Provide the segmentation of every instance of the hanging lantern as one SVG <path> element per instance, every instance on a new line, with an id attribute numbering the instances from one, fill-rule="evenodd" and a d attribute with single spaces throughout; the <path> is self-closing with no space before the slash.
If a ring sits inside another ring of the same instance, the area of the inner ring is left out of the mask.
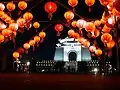
<path id="1" fill-rule="evenodd" d="M 101 21 L 97 20 L 96 19 L 94 23 L 96 27 L 97 26 L 100 26 L 101 25 Z"/>
<path id="2" fill-rule="evenodd" d="M 90 46 L 90 42 L 86 40 L 86 41 L 83 42 L 83 45 L 88 48 Z"/>
<path id="3" fill-rule="evenodd" d="M 0 43 L 4 42 L 4 38 L 5 40 L 4 36 L 5 35 L 0 34 Z"/>
<path id="4" fill-rule="evenodd" d="M 79 19 L 76 24 L 77 27 L 81 29 L 81 28 L 85 28 L 86 22 L 85 20 L 81 19 Z"/>
<path id="5" fill-rule="evenodd" d="M 91 53 L 92 51 L 92 53 L 96 51 L 96 47 L 94 46 L 90 46 L 89 49 Z"/>
<path id="6" fill-rule="evenodd" d="M 20 56 L 18 52 L 14 52 L 13 55 L 13 57 L 17 60 L 19 57 Z"/>
<path id="7" fill-rule="evenodd" d="M 30 22 L 33 18 L 33 17 L 32 13 L 28 12 L 27 12 L 23 15 L 23 19 L 24 18 L 26 22 Z"/>
<path id="8" fill-rule="evenodd" d="M 17 21 L 18 26 L 21 28 L 23 28 L 24 27 L 26 22 L 25 19 L 21 18 L 20 17 Z"/>
<path id="9" fill-rule="evenodd" d="M 101 40 L 103 43 L 107 43 L 111 41 L 112 40 L 112 36 L 108 33 L 103 33 L 102 37 L 101 35 Z"/>
<path id="10" fill-rule="evenodd" d="M 30 40 L 29 43 L 29 45 L 33 47 L 33 52 L 35 50 L 35 46 L 34 48 L 35 44 L 35 41 L 34 40 Z"/>
<path id="11" fill-rule="evenodd" d="M 98 56 L 102 55 L 102 50 L 100 49 L 96 49 L 95 52 L 96 55 Z"/>
<path id="12" fill-rule="evenodd" d="M 74 18 L 74 13 L 72 11 L 68 11 L 64 13 L 64 16 L 67 21 L 68 22 Z"/>
<path id="13" fill-rule="evenodd" d="M 33 27 L 37 29 L 37 28 L 41 27 L 40 26 L 39 22 L 34 22 L 33 25 Z"/>
<path id="14" fill-rule="evenodd" d="M 54 28 L 57 33 L 57 36 L 60 36 L 60 33 L 63 29 L 63 25 L 61 24 L 56 24 Z"/>
<path id="15" fill-rule="evenodd" d="M 111 40 L 111 41 L 107 43 L 107 47 L 110 49 L 112 49 L 115 45 L 115 41 Z"/>
<path id="16" fill-rule="evenodd" d="M 5 5 L 2 3 L 0 3 L 0 11 L 3 11 L 5 9 Z"/>
<path id="17" fill-rule="evenodd" d="M 52 15 L 55 11 L 56 13 L 57 7 L 56 3 L 52 2 L 47 2 L 44 7 L 45 11 L 48 13 L 48 17 L 51 21 L 52 17 Z"/>
<path id="18" fill-rule="evenodd" d="M 90 7 L 94 5 L 95 1 L 96 0 L 85 0 L 86 5 L 89 6 L 89 12 L 91 12 L 91 8 Z"/>
<path id="19" fill-rule="evenodd" d="M 8 29 L 4 29 L 3 31 L 2 29 L 2 35 L 6 36 L 4 37 L 9 37 L 12 33 L 12 31 Z"/>
<path id="20" fill-rule="evenodd" d="M 74 22 L 73 20 L 71 24 L 72 26 L 72 27 L 76 28 L 76 25 L 77 21 L 75 19 Z"/>
<path id="21" fill-rule="evenodd" d="M 100 35 L 100 31 L 97 29 L 92 33 L 94 34 L 93 37 L 96 38 Z"/>
<path id="22" fill-rule="evenodd" d="M 9 24 L 9 29 L 13 31 L 14 32 L 18 30 L 18 24 L 16 23 L 13 23 Z"/>
<path id="23" fill-rule="evenodd" d="M 4 13 L 2 17 L 1 18 L 4 22 L 8 17 L 8 15 Z"/>
<path id="24" fill-rule="evenodd" d="M 27 3 L 24 1 L 20 1 L 18 4 L 19 9 L 21 10 L 25 10 L 27 7 Z"/>
<path id="25" fill-rule="evenodd" d="M 74 30 L 70 29 L 68 32 L 69 37 L 73 37 L 75 32 Z"/>
<path id="26" fill-rule="evenodd" d="M 37 44 L 37 48 L 39 46 L 40 38 L 39 36 L 35 36 L 34 39 L 34 40 Z"/>
<path id="27" fill-rule="evenodd" d="M 15 4 L 13 2 L 9 2 L 6 6 L 9 12 L 10 10 L 10 12 L 14 10 L 15 10 Z"/>
<path id="28" fill-rule="evenodd" d="M 68 4 L 72 7 L 74 7 L 78 4 L 78 0 L 68 0 Z"/>
<path id="29" fill-rule="evenodd" d="M 0 11 L 0 19 L 5 13 L 2 11 Z"/>
<path id="30" fill-rule="evenodd" d="M 105 24 L 102 30 L 104 33 L 109 33 L 111 30 L 111 28 L 110 28 L 106 25 Z"/>
<path id="31" fill-rule="evenodd" d="M 27 55 L 28 51 L 28 50 L 30 47 L 29 43 L 25 43 L 23 46 Z"/>
<path id="32" fill-rule="evenodd" d="M 73 37 L 74 39 L 78 39 L 79 38 L 79 34 L 78 33 L 74 33 Z"/>
<path id="33" fill-rule="evenodd" d="M 112 27 L 114 26 L 115 22 L 115 16 L 110 16 L 112 17 L 109 17 L 107 22 L 107 26 Z"/>
<path id="34" fill-rule="evenodd" d="M 24 53 L 25 50 L 22 48 L 20 48 L 16 51 L 19 53 L 21 59 L 23 53 Z"/>
<path id="35" fill-rule="evenodd" d="M 42 32 L 39 33 L 39 35 L 41 39 L 41 44 L 43 42 L 45 37 L 46 37 L 46 33 L 42 31 Z"/>
<path id="36" fill-rule="evenodd" d="M 83 44 L 85 40 L 86 41 L 87 40 L 83 37 L 79 37 L 78 40 L 79 43 Z"/>
<path id="37" fill-rule="evenodd" d="M 85 26 L 85 30 L 88 32 L 94 32 L 96 28 L 94 24 L 91 22 L 87 22 Z"/>

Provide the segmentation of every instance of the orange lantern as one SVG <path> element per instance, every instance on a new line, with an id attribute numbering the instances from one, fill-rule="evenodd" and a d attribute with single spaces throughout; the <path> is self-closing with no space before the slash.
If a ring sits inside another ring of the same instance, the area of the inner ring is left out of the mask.
<path id="1" fill-rule="evenodd" d="M 19 9 L 21 10 L 25 10 L 27 7 L 27 3 L 24 1 L 20 1 L 18 4 Z"/>
<path id="2" fill-rule="evenodd" d="M 22 48 L 20 48 L 16 51 L 21 55 L 24 53 L 24 49 Z"/>
<path id="3" fill-rule="evenodd" d="M 100 49 L 96 49 L 95 52 L 96 55 L 98 56 L 102 55 L 102 50 Z"/>
<path id="4" fill-rule="evenodd" d="M 57 9 L 57 7 L 56 3 L 52 2 L 47 2 L 44 7 L 45 11 L 49 14 L 48 17 L 51 21 L 52 15 Z"/>
<path id="5" fill-rule="evenodd" d="M 6 36 L 4 37 L 9 37 L 12 33 L 12 31 L 8 29 L 4 29 L 3 31 L 2 29 L 2 35 Z"/>
<path id="6" fill-rule="evenodd" d="M 81 28 L 85 28 L 86 22 L 85 20 L 81 19 L 79 19 L 76 24 L 77 27 L 81 29 Z"/>
<path id="7" fill-rule="evenodd" d="M 20 55 L 19 54 L 18 52 L 14 52 L 13 55 L 14 58 L 17 59 L 18 59 Z"/>
<path id="8" fill-rule="evenodd" d="M 61 24 L 56 24 L 54 28 L 57 33 L 57 36 L 60 36 L 60 33 L 63 29 L 63 25 Z"/>
<path id="9" fill-rule="evenodd" d="M 94 34 L 94 38 L 98 37 L 100 35 L 100 31 L 97 29 L 93 32 Z"/>
<path id="10" fill-rule="evenodd" d="M 29 43 L 25 43 L 23 46 L 25 48 L 25 52 L 28 53 L 28 50 L 30 47 Z"/>
<path id="11" fill-rule="evenodd" d="M 73 37 L 75 38 L 73 39 L 78 39 L 79 38 L 79 34 L 78 33 L 74 33 Z"/>
<path id="12" fill-rule="evenodd" d="M 68 0 L 68 4 L 72 7 L 74 7 L 78 4 L 78 0 Z"/>
<path id="13" fill-rule="evenodd" d="M 33 27 L 37 29 L 37 28 L 41 27 L 40 26 L 39 22 L 34 22 L 33 25 Z"/>
<path id="14" fill-rule="evenodd" d="M 2 3 L 0 3 L 0 11 L 3 11 L 5 9 L 5 5 Z"/>
<path id="15" fill-rule="evenodd" d="M 34 45 L 35 47 L 35 41 L 34 40 L 30 40 L 29 43 L 29 45 L 33 47 L 33 52 L 35 50 Z"/>
<path id="16" fill-rule="evenodd" d="M 30 22 L 33 18 L 33 16 L 30 12 L 26 12 L 23 16 L 23 18 L 27 21 L 25 22 Z"/>
<path id="17" fill-rule="evenodd" d="M 72 11 L 68 11 L 64 13 L 64 16 L 67 21 L 68 22 L 74 18 L 74 13 Z"/>
<path id="18" fill-rule="evenodd" d="M 86 5 L 89 6 L 89 12 L 91 12 L 91 8 L 90 8 L 93 4 L 94 6 L 95 0 L 85 0 Z"/>
<path id="19" fill-rule="evenodd" d="M 94 22 L 95 26 L 100 26 L 101 25 L 101 21 L 97 20 Z"/>
<path id="20" fill-rule="evenodd" d="M 21 28 L 23 28 L 24 27 L 26 22 L 25 19 L 21 18 L 20 17 L 17 21 L 18 26 Z"/>
<path id="21" fill-rule="evenodd" d="M 83 44 L 85 40 L 86 41 L 87 40 L 83 37 L 79 37 L 78 40 L 79 43 Z"/>
<path id="22" fill-rule="evenodd" d="M 2 11 L 0 11 L 0 19 L 5 13 Z"/>
<path id="23" fill-rule="evenodd" d="M 91 53 L 92 51 L 92 53 L 96 51 L 96 47 L 94 46 L 90 46 L 89 49 Z"/>
<path id="24" fill-rule="evenodd" d="M 96 28 L 94 24 L 91 22 L 87 22 L 85 26 L 85 30 L 88 32 L 94 32 Z"/>
<path id="25" fill-rule="evenodd" d="M 76 25 L 77 21 L 75 19 L 74 22 L 73 20 L 71 24 L 72 26 L 72 27 L 76 28 Z"/>
<path id="26" fill-rule="evenodd" d="M 9 24 L 9 29 L 13 31 L 14 32 L 18 30 L 18 24 L 16 23 L 13 23 Z"/>
<path id="27" fill-rule="evenodd" d="M 75 32 L 73 31 L 75 30 L 70 29 L 68 32 L 69 37 L 73 37 Z"/>
<path id="28" fill-rule="evenodd" d="M 104 33 L 109 33 L 111 30 L 111 28 L 110 28 L 106 25 L 105 24 L 102 30 Z"/>
<path id="29" fill-rule="evenodd" d="M 8 17 L 8 15 L 4 13 L 2 17 L 1 18 L 4 22 Z"/>
<path id="30" fill-rule="evenodd" d="M 35 36 L 34 39 L 34 40 L 37 44 L 37 48 L 39 46 L 40 38 L 39 36 Z"/>
<path id="31" fill-rule="evenodd" d="M 40 39 L 41 37 L 41 42 L 43 42 L 45 37 L 46 37 L 46 33 L 42 31 L 42 32 L 39 33 Z"/>
<path id="32" fill-rule="evenodd" d="M 107 22 L 109 23 L 106 25 L 113 27 L 115 23 L 115 18 L 116 17 L 113 16 L 109 17 Z"/>
<path id="33" fill-rule="evenodd" d="M 3 35 L 1 33 L 0 36 L 0 43 L 4 42 L 4 38 L 5 39 Z"/>
<path id="34" fill-rule="evenodd" d="M 111 40 L 111 41 L 107 43 L 107 47 L 110 49 L 112 49 L 115 45 L 115 41 Z"/>
<path id="35" fill-rule="evenodd" d="M 112 40 L 112 36 L 108 33 L 103 33 L 102 37 L 101 35 L 101 40 L 103 43 L 107 43 L 111 41 Z"/>
<path id="36" fill-rule="evenodd" d="M 90 46 L 90 42 L 86 40 L 86 41 L 83 42 L 83 45 L 88 48 Z"/>
<path id="37" fill-rule="evenodd" d="M 7 23 L 10 23 L 12 21 L 11 17 L 8 16 L 4 21 Z"/>
<path id="38" fill-rule="evenodd" d="M 6 6 L 7 8 L 10 12 L 14 10 L 15 8 L 15 4 L 13 2 L 9 2 Z"/>

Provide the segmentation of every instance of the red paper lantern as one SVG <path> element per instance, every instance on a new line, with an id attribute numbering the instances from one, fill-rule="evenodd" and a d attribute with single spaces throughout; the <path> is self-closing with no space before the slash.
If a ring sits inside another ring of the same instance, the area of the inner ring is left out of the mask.
<path id="1" fill-rule="evenodd" d="M 110 49 L 112 49 L 115 45 L 115 41 L 111 40 L 111 41 L 107 43 L 107 47 Z"/>
<path id="2" fill-rule="evenodd" d="M 73 31 L 72 29 L 68 31 L 68 33 L 69 37 L 73 37 L 75 32 L 74 33 L 74 29 Z"/>
<path id="3" fill-rule="evenodd" d="M 13 23 L 9 24 L 9 29 L 13 31 L 14 32 L 18 30 L 18 24 L 16 23 Z"/>
<path id="4" fill-rule="evenodd" d="M 46 33 L 42 31 L 42 32 L 39 33 L 40 38 L 44 39 L 46 37 Z"/>
<path id="5" fill-rule="evenodd" d="M 102 55 L 102 50 L 100 49 L 96 49 L 95 52 L 96 55 L 98 56 Z"/>
<path id="6" fill-rule="evenodd" d="M 102 37 L 101 35 L 101 40 L 103 43 L 107 43 L 111 41 L 112 40 L 112 36 L 108 33 L 103 33 Z"/>
<path id="7" fill-rule="evenodd" d="M 16 51 L 21 55 L 24 53 L 24 49 L 22 48 L 20 48 Z"/>
<path id="8" fill-rule="evenodd" d="M 2 33 L 5 37 L 9 37 L 12 33 L 12 31 L 8 29 L 4 29 L 3 31 L 2 29 Z"/>
<path id="9" fill-rule="evenodd" d="M 39 22 L 34 22 L 33 25 L 33 27 L 37 29 L 37 28 L 41 27 L 40 26 Z"/>
<path id="10" fill-rule="evenodd" d="M 78 4 L 78 0 L 68 0 L 68 4 L 72 7 L 74 7 Z"/>
<path id="11" fill-rule="evenodd" d="M 85 26 L 85 30 L 88 32 L 94 32 L 96 28 L 94 24 L 94 23 L 91 22 L 87 22 Z"/>
<path id="12" fill-rule="evenodd" d="M 32 20 L 33 18 L 33 17 L 32 13 L 28 12 L 26 12 L 23 16 L 24 19 L 28 22 Z"/>
<path id="13" fill-rule="evenodd" d="M 7 8 L 10 12 L 14 10 L 15 8 L 15 4 L 13 2 L 9 2 L 6 6 Z"/>
<path id="14" fill-rule="evenodd" d="M 18 4 L 19 9 L 22 10 L 26 9 L 27 7 L 27 3 L 24 1 L 20 1 Z"/>
<path id="15" fill-rule="evenodd" d="M 18 26 L 21 28 L 23 28 L 24 27 L 26 22 L 25 19 L 21 18 L 20 17 L 17 21 Z"/>
<path id="16" fill-rule="evenodd" d="M 74 33 L 73 37 L 75 38 L 73 39 L 78 39 L 79 38 L 79 34 L 78 33 Z"/>
<path id="17" fill-rule="evenodd" d="M 73 20 L 71 24 L 72 26 L 72 27 L 76 28 L 76 25 L 77 21 L 75 19 L 74 22 Z"/>
<path id="18" fill-rule="evenodd" d="M 64 16 L 67 21 L 68 22 L 74 18 L 74 13 L 72 11 L 68 11 L 64 13 Z"/>
<path id="19" fill-rule="evenodd" d="M 95 0 L 85 0 L 86 5 L 89 6 L 89 12 L 91 12 L 91 8 L 90 8 L 93 4 L 94 6 Z"/>

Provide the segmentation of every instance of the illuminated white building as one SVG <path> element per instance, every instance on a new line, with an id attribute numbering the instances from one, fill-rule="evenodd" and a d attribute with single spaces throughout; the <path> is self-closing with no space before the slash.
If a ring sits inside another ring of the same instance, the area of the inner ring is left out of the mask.
<path id="1" fill-rule="evenodd" d="M 59 43 L 57 45 L 55 54 L 54 59 L 54 60 L 59 61 L 90 61 L 91 60 L 91 56 L 89 50 L 83 46 L 81 46 L 81 45 L 76 38 L 74 41 L 74 38 L 70 38 L 66 37 L 65 39 L 59 39 Z"/>

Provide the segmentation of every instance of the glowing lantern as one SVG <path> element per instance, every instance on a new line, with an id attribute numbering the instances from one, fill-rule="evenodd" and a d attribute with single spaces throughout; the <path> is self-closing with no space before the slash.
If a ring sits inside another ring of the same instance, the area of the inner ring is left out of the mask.
<path id="1" fill-rule="evenodd" d="M 5 13 L 2 11 L 0 11 L 0 17 L 2 17 Z"/>
<path id="2" fill-rule="evenodd" d="M 73 37 L 75 32 L 74 33 L 74 29 L 73 31 L 72 29 L 68 31 L 68 33 L 69 37 Z"/>
<path id="3" fill-rule="evenodd" d="M 63 25 L 61 24 L 56 24 L 54 28 L 57 33 L 57 36 L 60 36 L 60 33 L 63 29 Z"/>
<path id="4" fill-rule="evenodd" d="M 42 32 L 39 33 L 40 39 L 41 37 L 41 42 L 43 42 L 45 37 L 46 37 L 46 33 L 42 31 Z"/>
<path id="5" fill-rule="evenodd" d="M 41 27 L 40 26 L 39 22 L 34 22 L 33 25 L 33 27 L 37 29 L 37 28 Z"/>
<path id="6" fill-rule="evenodd" d="M 18 59 L 20 55 L 19 54 L 18 52 L 14 52 L 13 55 L 14 58 L 17 59 Z"/>
<path id="7" fill-rule="evenodd" d="M 6 8 L 5 7 L 3 3 L 0 3 L 0 11 L 2 11 Z"/>
<path id="8" fill-rule="evenodd" d="M 3 35 L 1 33 L 0 36 L 0 43 L 4 42 L 4 38 L 5 39 Z"/>
<path id="9" fill-rule="evenodd" d="M 111 41 L 112 40 L 112 36 L 108 33 L 103 33 L 103 35 L 101 37 L 101 41 L 105 43 L 107 43 Z"/>
<path id="10" fill-rule="evenodd" d="M 100 35 L 100 31 L 97 29 L 92 33 L 94 34 L 94 38 L 98 37 Z"/>
<path id="11" fill-rule="evenodd" d="M 37 48 L 39 46 L 40 38 L 39 36 L 35 36 L 34 39 L 34 40 L 37 44 Z"/>
<path id="12" fill-rule="evenodd" d="M 11 17 L 8 16 L 4 21 L 7 23 L 10 23 L 12 21 Z"/>
<path id="13" fill-rule="evenodd" d="M 68 22 L 74 18 L 74 13 L 72 11 L 68 11 L 64 13 L 64 16 L 67 21 Z"/>
<path id="14" fill-rule="evenodd" d="M 83 42 L 83 45 L 88 48 L 90 46 L 90 42 L 86 40 L 86 41 Z"/>
<path id="15" fill-rule="evenodd" d="M 29 43 L 29 45 L 33 47 L 33 52 L 35 48 L 34 49 L 35 43 L 35 41 L 34 40 L 30 40 Z"/>
<path id="16" fill-rule="evenodd" d="M 68 0 L 68 4 L 72 7 L 74 7 L 78 4 L 78 0 Z"/>
<path id="17" fill-rule="evenodd" d="M 9 37 L 12 33 L 12 31 L 8 29 L 4 29 L 3 31 L 2 29 L 2 33 L 5 37 Z"/>
<path id="18" fill-rule="evenodd" d="M 85 30 L 88 32 L 94 32 L 96 28 L 94 24 L 91 22 L 87 22 L 85 26 Z"/>
<path id="19" fill-rule="evenodd" d="M 95 52 L 96 55 L 98 56 L 102 55 L 102 50 L 100 49 L 96 49 Z"/>
<path id="20" fill-rule="evenodd" d="M 78 40 L 81 44 L 85 43 L 83 42 L 87 40 L 83 37 L 79 37 Z"/>
<path id="21" fill-rule="evenodd" d="M 96 51 L 96 47 L 94 46 L 90 46 L 89 49 L 91 53 L 92 51 L 92 53 Z"/>
<path id="22" fill-rule="evenodd" d="M 8 18 L 8 15 L 6 14 L 2 14 L 4 15 L 0 18 L 4 21 Z"/>
<path id="23" fill-rule="evenodd" d="M 114 47 L 115 45 L 115 41 L 111 40 L 111 41 L 107 43 L 107 47 L 110 49 Z"/>
<path id="24" fill-rule="evenodd" d="M 22 48 L 20 48 L 16 51 L 21 55 L 24 53 L 24 49 Z"/>
<path id="25" fill-rule="evenodd" d="M 29 43 L 25 43 L 23 46 L 25 48 L 25 52 L 28 53 L 28 50 L 30 47 Z"/>
<path id="26" fill-rule="evenodd" d="M 49 14 L 48 17 L 51 21 L 52 15 L 57 9 L 57 7 L 56 3 L 52 2 L 47 2 L 44 7 L 45 11 Z"/>
<path id="27" fill-rule="evenodd" d="M 108 18 L 108 25 L 110 26 L 114 26 L 115 22 L 114 16 L 112 16 Z"/>
<path id="28" fill-rule="evenodd" d="M 85 20 L 81 19 L 79 19 L 76 24 L 77 27 L 80 28 L 85 28 L 86 22 Z"/>
<path id="29" fill-rule="evenodd" d="M 101 21 L 97 20 L 94 22 L 95 26 L 100 26 L 101 25 Z"/>
<path id="30" fill-rule="evenodd" d="M 10 12 L 14 10 L 15 8 L 15 4 L 13 2 L 9 2 L 6 7 L 7 7 L 7 8 Z"/>
<path id="31" fill-rule="evenodd" d="M 74 33 L 73 37 L 75 38 L 73 39 L 78 39 L 79 38 L 79 34 L 78 33 Z"/>
<path id="32" fill-rule="evenodd" d="M 76 28 L 76 25 L 77 21 L 75 19 L 74 22 L 73 20 L 71 24 L 72 26 L 72 27 Z"/>
<path id="33" fill-rule="evenodd" d="M 25 10 L 27 7 L 27 3 L 24 1 L 20 1 L 18 4 L 19 9 L 21 10 Z"/>
<path id="34" fill-rule="evenodd" d="M 24 27 L 26 22 L 25 19 L 21 18 L 20 17 L 17 21 L 18 26 L 21 28 L 23 28 Z"/>
<path id="35" fill-rule="evenodd" d="M 93 4 L 94 6 L 95 0 L 85 0 L 86 5 L 89 6 L 89 12 L 91 12 L 91 8 L 90 8 Z"/>
<path id="36" fill-rule="evenodd" d="M 105 24 L 102 30 L 103 32 L 108 33 L 111 31 L 111 28 L 110 28 L 106 25 Z"/>
<path id="37" fill-rule="evenodd" d="M 27 22 L 31 21 L 33 19 L 33 15 L 29 12 L 26 12 L 23 16 L 23 17 L 26 21 Z"/>
<path id="38" fill-rule="evenodd" d="M 9 29 L 13 31 L 13 32 L 18 30 L 18 24 L 16 23 L 13 23 L 9 24 Z"/>

